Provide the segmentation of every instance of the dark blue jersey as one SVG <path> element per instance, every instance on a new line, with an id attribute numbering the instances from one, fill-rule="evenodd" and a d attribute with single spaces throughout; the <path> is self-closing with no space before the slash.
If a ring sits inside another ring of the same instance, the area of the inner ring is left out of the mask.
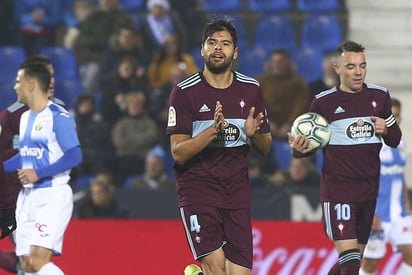
<path id="1" fill-rule="evenodd" d="M 184 134 L 195 137 L 214 123 L 214 113 L 217 100 L 221 102 L 225 119 L 225 130 L 201 152 L 183 165 L 175 165 L 174 170 L 176 175 L 179 206 L 184 206 L 197 203 L 226 208 L 249 208 L 251 204 L 251 188 L 249 184 L 246 159 L 249 148 L 244 123 L 252 106 L 256 107 L 255 115 L 262 111 L 265 117 L 260 133 L 269 133 L 269 127 L 266 117 L 266 111 L 258 82 L 254 79 L 234 71 L 234 81 L 227 89 L 218 89 L 209 85 L 200 73 L 195 74 L 175 86 L 172 90 L 169 100 L 169 116 L 167 134 Z"/>
<path id="2" fill-rule="evenodd" d="M 376 198 L 378 193 L 379 185 L 380 163 L 379 153 L 382 145 L 382 137 L 375 133 L 375 126 L 370 116 L 376 116 L 385 119 L 388 130 L 388 136 L 383 139 L 390 146 L 394 147 L 398 145 L 401 136 L 401 132 L 391 112 L 391 99 L 388 90 L 380 86 L 365 84 L 363 90 L 357 93 L 351 93 L 343 92 L 336 88 L 325 91 L 317 95 L 312 102 L 310 110 L 320 114 L 326 118 L 330 124 L 331 134 L 330 142 L 323 150 L 323 163 L 321 179 L 320 195 L 322 201 L 343 202 L 361 202 Z"/>

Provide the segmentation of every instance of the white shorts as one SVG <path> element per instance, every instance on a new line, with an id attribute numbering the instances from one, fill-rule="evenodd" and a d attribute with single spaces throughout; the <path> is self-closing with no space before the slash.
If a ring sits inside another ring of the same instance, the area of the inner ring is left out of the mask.
<path id="1" fill-rule="evenodd" d="M 71 187 L 66 184 L 61 186 L 42 188 L 22 188 L 18 196 L 16 208 L 16 218 L 17 222 L 16 237 L 16 256 L 28 255 L 30 251 L 30 246 L 38 246 L 52 250 L 55 255 L 59 255 L 62 251 L 63 237 L 66 229 L 72 216 L 73 206 L 73 195 Z"/>
<path id="2" fill-rule="evenodd" d="M 382 231 L 378 233 L 371 234 L 364 252 L 364 257 L 366 258 L 377 259 L 381 258 L 385 255 L 387 242 L 392 245 L 394 251 L 397 251 L 397 247 L 400 245 L 412 244 L 412 216 L 407 216 L 398 220 L 390 222 L 382 222 Z"/>

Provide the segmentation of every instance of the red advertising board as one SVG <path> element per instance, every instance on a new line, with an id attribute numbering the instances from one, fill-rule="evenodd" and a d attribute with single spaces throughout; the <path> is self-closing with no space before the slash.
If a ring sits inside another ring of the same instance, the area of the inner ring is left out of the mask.
<path id="1" fill-rule="evenodd" d="M 120 274 L 125 275 L 148 274 L 152 275 L 171 274 L 181 275 L 185 266 L 194 261 L 190 252 L 179 220 L 73 220 L 68 229 L 65 239 L 63 255 L 52 259 L 65 271 L 66 275 L 115 275 Z M 297 275 L 326 274 L 331 265 L 336 261 L 337 257 L 332 244 L 323 233 L 320 223 L 307 222 L 253 221 L 254 245 L 254 266 L 253 275 L 292 274 Z M 393 274 L 400 262 L 400 256 L 389 252 L 380 268 L 379 274 Z M 0 249 L 12 249 L 10 240 L 0 240 Z M 5 272 L 0 274 L 9 274 Z"/>

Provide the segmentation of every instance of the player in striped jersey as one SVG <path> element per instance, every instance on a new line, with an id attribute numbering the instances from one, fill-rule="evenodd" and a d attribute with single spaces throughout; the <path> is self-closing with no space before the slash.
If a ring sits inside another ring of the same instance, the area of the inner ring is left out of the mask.
<path id="1" fill-rule="evenodd" d="M 401 252 L 403 256 L 403 262 L 397 272 L 397 275 L 408 274 L 412 274 L 412 219 L 410 206 L 409 195 L 406 187 L 404 171 L 406 164 L 407 147 L 404 140 L 402 140 L 397 148 L 392 148 L 383 143 L 380 153 L 381 167 L 379 189 L 376 208 L 370 237 L 364 253 L 360 275 L 365 275 L 372 274 L 376 271 L 380 261 L 385 255 L 387 243 L 390 243 L 396 252 Z M 392 112 L 398 125 L 401 119 L 401 103 L 398 99 L 392 98 Z"/>
<path id="2" fill-rule="evenodd" d="M 7 213 L 8 215 L 0 214 L 0 223 L 9 226 L 11 225 L 8 223 L 15 223 L 14 215 L 17 196 L 21 188 L 21 184 L 18 179 L 16 173 L 5 173 L 3 167 L 3 162 L 15 154 L 18 146 L 20 117 L 22 113 L 29 109 L 24 103 L 16 101 L 5 109 L 0 111 L 0 157 L 1 161 L 0 166 L 0 212 Z M 33 55 L 24 61 L 25 64 L 44 64 L 50 72 L 51 78 L 48 93 L 48 98 L 58 105 L 65 107 L 64 102 L 54 96 L 54 85 L 55 81 L 54 76 L 54 68 L 50 60 L 47 56 L 39 55 Z M 16 267 L 18 259 L 14 251 L 0 251 L 0 268 L 15 273 L 17 272 Z M 12 231 L 5 227 L 0 238 L 6 237 Z M 3 222 L 2 217 L 10 217 Z"/>
<path id="3" fill-rule="evenodd" d="M 252 239 L 250 210 L 251 206 L 251 188 L 248 177 L 246 160 L 250 145 L 263 154 L 269 154 L 271 142 L 270 131 L 259 83 L 254 79 L 232 70 L 233 60 L 237 58 L 238 54 L 236 29 L 230 21 L 220 19 L 210 22 L 203 33 L 201 53 L 205 61 L 205 67 L 202 71 L 191 76 L 174 87 L 169 98 L 169 111 L 167 132 L 170 136 L 172 154 L 175 161 L 174 170 L 177 182 L 178 202 L 187 239 L 195 259 L 202 263 L 203 273 L 196 265 L 189 265 L 185 271 L 185 275 L 209 274 L 250 275 L 252 267 Z"/>
<path id="4" fill-rule="evenodd" d="M 331 137 L 329 143 L 323 150 L 323 163 L 321 175 L 320 193 L 323 215 L 322 220 L 325 232 L 329 239 L 333 241 L 340 260 L 329 271 L 329 275 L 348 274 L 358 274 L 362 255 L 370 233 L 379 186 L 379 180 L 380 162 L 379 153 L 382 146 L 382 139 L 389 147 L 397 147 L 401 138 L 401 131 L 397 124 L 391 111 L 391 99 L 388 90 L 382 87 L 365 83 L 367 64 L 363 46 L 352 41 L 346 41 L 337 47 L 337 62 L 334 66 L 340 80 L 339 86 L 316 95 L 311 104 L 310 111 L 320 114 L 328 120 L 331 131 Z M 295 140 L 289 135 L 289 140 L 295 157 L 304 157 L 314 153 L 314 149 L 309 147 L 309 141 L 302 136 L 298 136 Z"/>
<path id="5" fill-rule="evenodd" d="M 19 257 L 22 268 L 27 273 L 46 274 L 63 274 L 62 270 L 50 261 L 52 255 L 61 253 L 64 232 L 70 220 L 73 207 L 72 192 L 68 184 L 70 169 L 78 165 L 82 159 L 80 147 L 73 118 L 65 109 L 49 100 L 48 94 L 51 78 L 50 70 L 43 64 L 26 64 L 22 63 L 17 74 L 15 88 L 18 97 L 18 101 L 27 105 L 30 109 L 23 113 L 20 120 L 20 127 L 19 154 L 4 163 L 5 172 L 11 172 L 17 170 L 19 180 L 24 185 L 18 196 L 16 211 L 17 224 L 16 237 L 16 253 Z"/>

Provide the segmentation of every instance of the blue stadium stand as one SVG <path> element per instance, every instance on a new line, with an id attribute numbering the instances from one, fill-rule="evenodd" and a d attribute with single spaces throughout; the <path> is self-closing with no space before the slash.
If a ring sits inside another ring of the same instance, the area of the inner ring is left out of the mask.
<path id="1" fill-rule="evenodd" d="M 336 48 L 343 39 L 342 31 L 342 27 L 340 22 L 336 16 L 332 14 L 313 14 L 305 18 L 302 24 L 301 35 L 301 43 L 302 47 L 316 48 L 320 50 L 325 52 L 330 51 L 335 51 Z"/>
<path id="2" fill-rule="evenodd" d="M 298 11 L 311 13 L 320 12 L 334 12 L 338 11 L 342 9 L 340 2 L 340 0 L 296 0 L 296 7 Z"/>
<path id="3" fill-rule="evenodd" d="M 268 60 L 271 53 L 262 48 L 252 48 L 247 50 L 242 50 L 239 52 L 238 63 L 235 69 L 241 73 L 251 77 L 255 77 L 264 72 L 264 65 Z"/>
<path id="4" fill-rule="evenodd" d="M 16 77 L 17 71 L 21 63 L 26 59 L 26 55 L 24 49 L 19 46 L 0 46 L 0 60 L 1 64 L 0 69 L 0 84 L 8 85 L 10 81 L 14 81 Z"/>
<path id="5" fill-rule="evenodd" d="M 292 7 L 292 5 L 291 0 L 249 0 L 248 3 L 249 10 L 255 12 L 267 13 L 274 12 L 282 12 L 289 11 Z"/>
<path id="6" fill-rule="evenodd" d="M 242 2 L 244 1 L 240 0 L 203 0 L 203 10 L 206 12 L 235 12 L 240 11 L 243 7 Z"/>
<path id="7" fill-rule="evenodd" d="M 254 35 L 254 39 L 253 43 L 255 48 L 261 48 L 265 50 L 270 51 L 276 49 L 284 49 L 288 50 L 296 48 L 295 34 L 294 29 L 292 23 L 290 19 L 287 15 L 280 14 L 278 15 L 263 15 L 257 22 L 255 28 Z"/>
<path id="8" fill-rule="evenodd" d="M 293 59 L 297 68 L 297 73 L 302 76 L 303 76 L 305 80 L 309 83 L 319 79 L 322 75 L 323 52 L 316 48 L 307 47 L 303 47 L 296 50 L 292 56 Z"/>
<path id="9" fill-rule="evenodd" d="M 56 81 L 57 82 L 61 80 L 68 80 L 79 79 L 79 71 L 76 56 L 72 50 L 64 47 L 54 46 L 46 47 L 41 49 L 40 54 L 44 55 L 50 58 L 54 68 Z"/>

